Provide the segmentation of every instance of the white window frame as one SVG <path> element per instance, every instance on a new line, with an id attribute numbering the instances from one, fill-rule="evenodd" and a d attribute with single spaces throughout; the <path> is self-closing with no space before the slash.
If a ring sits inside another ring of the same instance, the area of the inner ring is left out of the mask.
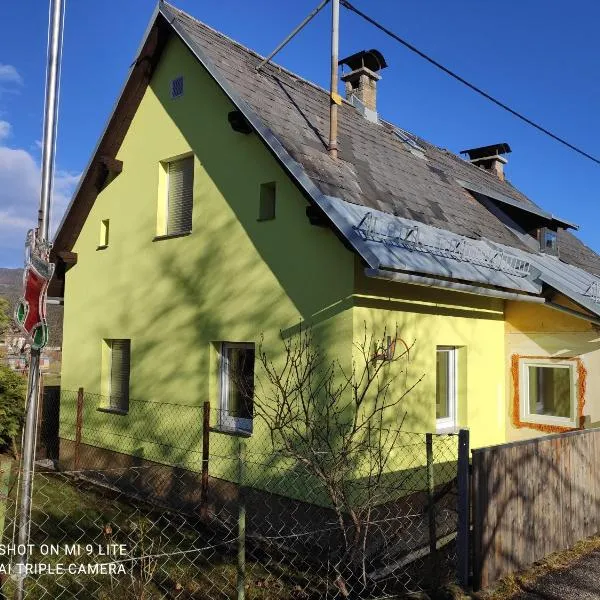
<path id="1" fill-rule="evenodd" d="M 441 431 L 454 430 L 457 426 L 458 400 L 458 348 L 454 346 L 436 346 L 436 362 L 438 352 L 444 352 L 449 354 L 449 368 L 448 372 L 449 378 L 448 384 L 449 396 L 449 416 L 444 418 L 436 418 L 436 430 Z M 436 391 L 437 389 L 437 380 L 436 382 Z"/>
<path id="2" fill-rule="evenodd" d="M 242 348 L 251 350 L 255 350 L 255 344 L 244 342 L 222 342 L 220 346 L 219 375 L 220 384 L 219 395 L 219 428 L 238 431 L 248 434 L 252 434 L 253 424 L 253 419 L 249 419 L 230 415 L 227 401 L 229 388 L 229 363 L 226 351 L 230 348 Z"/>
<path id="3" fill-rule="evenodd" d="M 578 406 L 577 395 L 578 376 L 576 362 L 571 360 L 535 359 L 521 358 L 520 363 L 519 398 L 520 421 L 545 425 L 551 425 L 576 428 L 578 424 L 577 410 Z M 529 366 L 538 367 L 544 367 L 567 368 L 570 370 L 570 377 L 571 381 L 570 392 L 570 418 L 547 415 L 540 415 L 530 412 L 529 383 Z"/>

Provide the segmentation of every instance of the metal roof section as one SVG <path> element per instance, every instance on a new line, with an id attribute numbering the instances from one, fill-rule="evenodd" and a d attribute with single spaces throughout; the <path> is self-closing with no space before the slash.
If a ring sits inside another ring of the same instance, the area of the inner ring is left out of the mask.
<path id="1" fill-rule="evenodd" d="M 600 316 L 600 278 L 594 276 L 580 268 L 562 261 L 558 257 L 541 253 L 531 253 L 511 248 L 510 252 L 518 257 L 528 261 L 537 273 L 536 282 L 548 286 L 562 294 L 595 315 Z M 503 248 L 501 244 L 492 244 L 491 245 Z"/>
<path id="2" fill-rule="evenodd" d="M 436 286 L 453 288 L 449 279 L 486 285 L 527 294 L 541 294 L 544 285 L 549 286 L 572 300 L 595 315 L 600 316 L 600 279 L 575 266 L 564 263 L 556 257 L 537 253 L 531 253 L 485 240 L 475 240 L 443 230 L 362 206 L 348 203 L 338 198 L 329 197 L 331 208 L 337 215 L 338 220 L 346 220 L 349 225 L 362 239 L 381 264 L 378 270 L 368 270 L 367 275 L 394 280 L 398 272 L 423 274 L 439 278 L 445 284 Z M 475 286 L 472 293 L 489 294 L 489 288 L 485 289 Z M 524 298 L 515 295 L 516 300 Z"/>
<path id="3" fill-rule="evenodd" d="M 377 258 L 382 269 L 400 270 L 471 282 L 534 294 L 541 293 L 541 285 L 534 282 L 539 272 L 523 257 L 511 253 L 511 249 L 494 245 L 484 240 L 474 240 L 440 229 L 359 205 L 351 204 L 339 199 L 330 197 L 331 208 L 350 225 Z"/>
<path id="4" fill-rule="evenodd" d="M 532 256 L 532 262 L 540 271 L 540 281 L 564 295 L 596 316 L 600 316 L 600 295 L 596 292 L 600 291 L 600 279 L 575 266 L 564 263 L 556 257 L 540 254 Z"/>
<path id="5" fill-rule="evenodd" d="M 392 126 L 393 133 L 408 147 L 409 151 L 420 158 L 425 158 L 426 152 L 425 148 L 418 143 L 415 137 L 410 134 L 404 130 L 396 126 Z"/>

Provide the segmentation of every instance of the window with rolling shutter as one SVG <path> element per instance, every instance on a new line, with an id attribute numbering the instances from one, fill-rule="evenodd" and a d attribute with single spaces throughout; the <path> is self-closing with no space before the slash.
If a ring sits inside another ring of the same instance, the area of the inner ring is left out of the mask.
<path id="1" fill-rule="evenodd" d="M 110 386 L 109 391 L 110 407 L 123 411 L 128 411 L 129 401 L 130 350 L 130 340 L 126 339 L 115 340 L 107 340 L 110 348 Z"/>
<path id="2" fill-rule="evenodd" d="M 168 188 L 167 211 L 167 235 L 186 233 L 191 231 L 192 227 L 193 185 L 193 157 L 189 157 L 168 163 Z"/>

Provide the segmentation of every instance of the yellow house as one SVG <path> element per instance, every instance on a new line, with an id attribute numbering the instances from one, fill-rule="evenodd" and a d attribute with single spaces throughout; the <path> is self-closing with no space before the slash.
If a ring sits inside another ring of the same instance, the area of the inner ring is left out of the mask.
<path id="1" fill-rule="evenodd" d="M 174 461 L 159 442 L 183 427 L 201 432 L 202 422 L 190 420 L 186 409 L 209 401 L 221 410 L 215 428 L 248 436 L 258 428 L 250 400 L 243 400 L 230 373 L 237 367 L 252 381 L 256 347 L 263 335 L 265 347 L 276 349 L 282 335 L 304 324 L 316 327 L 328 353 L 346 364 L 352 361 L 353 345 L 365 331 L 398 330 L 403 340 L 414 343 L 409 375 L 424 378 L 390 420 L 412 431 L 445 431 L 469 427 L 474 447 L 586 426 L 600 421 L 600 257 L 569 232 L 577 227 L 543 210 L 504 179 L 507 143 L 467 150 L 463 159 L 393 125 L 377 115 L 376 90 L 385 61 L 378 51 L 361 52 L 343 60 L 346 95 L 339 107 L 339 152 L 336 159 L 328 153 L 329 92 L 270 62 L 257 70 L 262 57 L 162 1 L 156 10 L 117 103 L 55 237 L 53 254 L 58 266 L 53 295 L 65 296 L 62 389 L 84 388 L 98 397 L 88 429 L 117 428 L 125 434 L 86 440 L 125 454 L 141 454 L 149 460 Z M 136 443 L 135 433 L 140 422 L 152 422 L 157 445 Z M 166 402 L 172 408 L 158 420 L 150 406 Z M 73 433 L 62 429 L 65 443 Z M 61 410 L 73 409 L 70 399 Z"/>

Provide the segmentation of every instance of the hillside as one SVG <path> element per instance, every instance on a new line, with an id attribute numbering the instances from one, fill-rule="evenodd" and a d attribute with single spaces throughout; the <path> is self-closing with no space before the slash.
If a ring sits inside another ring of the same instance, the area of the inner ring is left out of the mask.
<path id="1" fill-rule="evenodd" d="M 0 297 L 6 298 L 10 304 L 12 312 L 16 303 L 22 292 L 22 269 L 14 269 L 0 268 Z M 58 346 L 62 345 L 62 330 L 63 306 L 48 306 L 48 320 L 50 332 L 49 346 Z"/>

